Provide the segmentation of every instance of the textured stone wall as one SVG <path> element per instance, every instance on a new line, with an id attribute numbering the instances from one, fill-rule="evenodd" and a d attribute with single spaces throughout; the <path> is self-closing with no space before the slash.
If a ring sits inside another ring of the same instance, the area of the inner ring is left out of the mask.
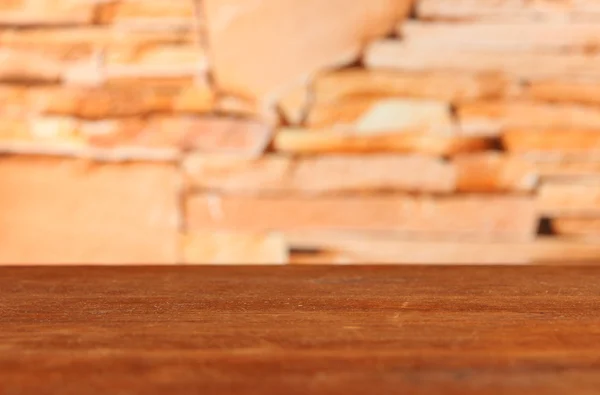
<path id="1" fill-rule="evenodd" d="M 600 259 L 600 6 L 596 0 L 7 0 L 0 2 L 0 263 L 361 263 L 519 263 L 587 261 Z"/>

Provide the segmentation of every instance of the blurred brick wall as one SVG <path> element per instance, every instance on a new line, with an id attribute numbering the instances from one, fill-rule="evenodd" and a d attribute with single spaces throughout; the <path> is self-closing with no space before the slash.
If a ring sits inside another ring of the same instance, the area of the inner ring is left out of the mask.
<path id="1" fill-rule="evenodd" d="M 0 263 L 422 263 L 519 263 L 593 261 L 600 257 L 600 6 L 596 0 L 4 0 L 0 9 Z"/>

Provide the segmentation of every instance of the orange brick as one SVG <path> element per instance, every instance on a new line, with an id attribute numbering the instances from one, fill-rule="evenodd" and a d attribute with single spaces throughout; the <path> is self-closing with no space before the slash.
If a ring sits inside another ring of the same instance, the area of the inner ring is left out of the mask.
<path id="1" fill-rule="evenodd" d="M 526 197 L 453 197 L 438 199 L 401 196 L 373 197 L 325 197 L 317 198 L 279 197 L 233 197 L 208 194 L 191 196 L 186 201 L 187 225 L 190 230 L 234 230 L 243 232 L 288 231 L 364 230 L 375 231 L 392 231 L 410 235 L 447 235 L 528 240 L 534 236 L 537 223 L 534 200 Z"/>
<path id="2" fill-rule="evenodd" d="M 518 158 L 504 155 L 497 153 L 481 153 L 483 154 L 461 155 L 452 160 L 457 169 L 457 188 L 459 192 L 479 192 L 483 193 L 492 192 L 527 192 L 531 191 L 536 187 L 538 178 L 534 166 L 526 161 Z"/>
<path id="3" fill-rule="evenodd" d="M 358 98 L 348 100 L 313 106 L 306 122 L 309 128 L 326 128 L 355 131 L 363 133 L 393 133 L 411 131 L 420 131 L 446 133 L 452 132 L 454 128 L 449 103 L 436 101 L 389 98 Z"/>
<path id="4" fill-rule="evenodd" d="M 480 124 L 495 124 L 498 129 L 509 128 L 522 128 L 583 129 L 600 129 L 600 109 L 594 107 L 569 104 L 550 104 L 522 101 L 491 101 L 489 102 L 477 102 L 461 104 L 458 108 L 458 115 L 461 125 L 471 129 Z"/>
<path id="5" fill-rule="evenodd" d="M 476 74 L 457 72 L 411 72 L 357 69 L 351 69 L 327 73 L 317 76 L 314 85 L 314 100 L 317 104 L 330 103 L 361 97 L 363 98 L 389 96 L 400 97 L 427 98 L 454 102 L 477 99 L 492 99 L 504 96 L 507 89 L 507 80 L 499 73 L 488 73 Z"/>
<path id="6" fill-rule="evenodd" d="M 502 141 L 507 150 L 513 153 L 526 154 L 536 154 L 540 156 L 557 157 L 576 157 L 600 155 L 600 132 L 597 130 L 586 130 L 552 129 L 532 130 L 524 128 L 522 129 L 510 129 L 503 132 Z"/>
<path id="7" fill-rule="evenodd" d="M 532 81 L 526 89 L 526 95 L 534 99 L 553 102 L 576 103 L 595 105 L 600 104 L 600 83 L 592 81 L 574 79 L 570 80 L 557 79 L 555 80 Z"/>
<path id="8" fill-rule="evenodd" d="M 440 133 L 428 133 L 407 131 L 396 133 L 355 133 L 333 130 L 309 130 L 282 128 L 275 134 L 274 147 L 276 151 L 299 154 L 352 153 L 421 153 L 435 155 L 454 155 L 459 153 L 481 151 L 493 147 L 493 140 L 485 137 L 474 136 L 447 135 Z"/>
<path id="9" fill-rule="evenodd" d="M 176 263 L 178 216 L 177 208 L 178 180 L 175 168 L 160 164 L 98 164 L 86 166 L 75 159 L 5 158 L 0 160 L 0 183 L 3 187 L 0 198 L 0 238 L 0 263 L 32 264 L 55 263 L 121 264 L 132 263 Z"/>

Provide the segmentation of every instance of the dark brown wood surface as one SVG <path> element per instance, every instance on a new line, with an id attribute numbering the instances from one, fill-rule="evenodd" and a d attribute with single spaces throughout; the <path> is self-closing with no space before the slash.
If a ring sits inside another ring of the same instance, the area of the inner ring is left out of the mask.
<path id="1" fill-rule="evenodd" d="M 264 267 L 0 268 L 0 394 L 157 394 L 161 393 L 286 394 L 596 394 L 600 393 L 600 268 L 585 267 Z"/>

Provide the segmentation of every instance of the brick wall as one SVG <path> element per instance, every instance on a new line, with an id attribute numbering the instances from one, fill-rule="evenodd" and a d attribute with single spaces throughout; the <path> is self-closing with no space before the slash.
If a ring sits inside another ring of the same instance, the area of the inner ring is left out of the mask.
<path id="1" fill-rule="evenodd" d="M 600 28 L 600 6 L 593 0 L 14 0 L 0 3 L 0 263 L 361 263 L 520 263 L 590 261 L 600 258 Z"/>

